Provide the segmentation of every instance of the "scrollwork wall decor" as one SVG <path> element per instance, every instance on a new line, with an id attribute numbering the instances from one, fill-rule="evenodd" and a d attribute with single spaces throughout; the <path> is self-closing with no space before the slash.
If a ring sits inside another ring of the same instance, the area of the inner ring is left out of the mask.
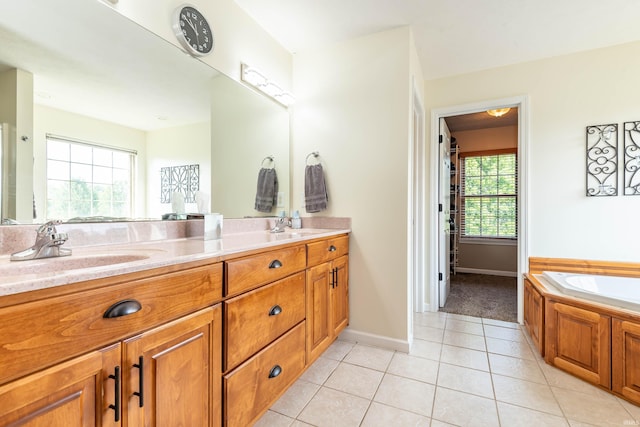
<path id="1" fill-rule="evenodd" d="M 587 159 L 587 172 L 586 181 L 587 187 L 586 196 L 613 196 L 618 194 L 617 176 L 618 164 L 618 124 L 607 124 L 601 125 L 587 126 L 586 131 Z"/>
<path id="2" fill-rule="evenodd" d="M 632 122 L 625 122 L 623 126 L 624 132 L 624 195 L 640 195 L 640 121 L 634 121 Z"/>
<path id="3" fill-rule="evenodd" d="M 195 203 L 195 194 L 199 189 L 199 164 L 170 167 L 162 167 L 160 171 L 161 173 L 161 203 L 171 203 L 171 195 L 175 192 L 181 192 L 184 196 L 184 201 L 188 203 Z"/>

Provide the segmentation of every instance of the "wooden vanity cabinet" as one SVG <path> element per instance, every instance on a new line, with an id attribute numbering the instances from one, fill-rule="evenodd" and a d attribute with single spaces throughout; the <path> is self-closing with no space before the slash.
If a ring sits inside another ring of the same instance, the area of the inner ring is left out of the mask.
<path id="1" fill-rule="evenodd" d="M 640 405 L 640 323 L 614 318 L 613 317 L 612 322 L 612 390 L 635 404 Z"/>
<path id="2" fill-rule="evenodd" d="M 348 236 L 342 236 L 333 239 L 307 244 L 307 289 L 306 293 L 307 305 L 307 316 L 306 320 L 307 334 L 306 350 L 307 364 L 312 363 L 321 353 L 325 351 L 338 335 L 348 324 L 349 318 L 348 295 L 348 252 L 349 240 Z"/>
<path id="3" fill-rule="evenodd" d="M 540 292 L 537 290 L 529 280 L 525 278 L 524 281 L 524 324 L 528 332 L 539 352 L 544 357 L 544 299 Z"/>
<path id="4" fill-rule="evenodd" d="M 222 265 L 218 263 L 179 271 L 152 270 L 146 278 L 135 275 L 110 278 L 112 283 L 99 281 L 99 286 L 91 288 L 92 282 L 78 284 L 82 290 L 31 302 L 0 308 L 0 334 L 3 344 L 0 350 L 0 425 L 59 426 L 100 426 L 187 425 L 218 426 L 221 422 L 221 304 L 216 304 L 222 296 Z M 105 318 L 104 314 L 116 303 L 136 299 L 140 310 L 117 317 Z"/>
<path id="5" fill-rule="evenodd" d="M 546 329 L 545 360 L 549 363 L 591 383 L 607 388 L 611 386 L 610 342 L 611 336 L 611 318 L 607 315 L 554 301 L 549 299 L 546 303 L 546 312 L 545 319 Z"/>

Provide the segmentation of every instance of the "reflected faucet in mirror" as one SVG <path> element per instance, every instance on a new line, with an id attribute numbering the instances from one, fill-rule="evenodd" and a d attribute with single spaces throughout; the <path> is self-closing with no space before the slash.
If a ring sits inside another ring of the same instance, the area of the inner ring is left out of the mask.
<path id="1" fill-rule="evenodd" d="M 65 233 L 61 233 L 57 232 L 56 227 L 62 221 L 54 220 L 46 223 L 39 227 L 37 231 L 36 243 L 31 247 L 19 252 L 12 254 L 10 258 L 11 261 L 19 261 L 68 256 L 72 253 L 71 249 L 61 247 L 67 240 L 69 236 Z"/>

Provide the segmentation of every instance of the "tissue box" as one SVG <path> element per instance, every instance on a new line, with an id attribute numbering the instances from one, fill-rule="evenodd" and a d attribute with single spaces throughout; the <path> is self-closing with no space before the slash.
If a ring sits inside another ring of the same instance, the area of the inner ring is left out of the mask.
<path id="1" fill-rule="evenodd" d="M 205 213 L 204 216 L 204 232 L 203 234 L 204 240 L 209 240 L 222 239 L 223 215 L 218 213 Z"/>

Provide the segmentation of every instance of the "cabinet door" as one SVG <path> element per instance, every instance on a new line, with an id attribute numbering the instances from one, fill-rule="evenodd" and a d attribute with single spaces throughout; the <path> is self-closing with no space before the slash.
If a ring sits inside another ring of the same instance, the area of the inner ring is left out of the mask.
<path id="1" fill-rule="evenodd" d="M 556 302 L 550 301 L 546 305 L 546 333 L 545 358 L 547 362 L 587 381 L 610 389 L 610 326 L 611 322 L 609 317 L 596 312 L 575 307 Z"/>
<path id="2" fill-rule="evenodd" d="M 331 333 L 334 338 L 348 325 L 349 319 L 348 294 L 348 256 L 343 256 L 332 262 L 331 271 L 333 275 L 331 289 Z"/>
<path id="3" fill-rule="evenodd" d="M 637 404 L 640 404 L 640 324 L 616 319 L 612 319 L 612 387 L 613 391 L 623 396 L 627 399 Z"/>
<path id="4" fill-rule="evenodd" d="M 123 361 L 125 376 L 123 383 L 123 404 L 127 410 L 128 426 L 190 426 L 194 427 L 220 425 L 221 419 L 221 308 L 218 306 L 200 311 L 132 338 L 124 342 Z"/>
<path id="5" fill-rule="evenodd" d="M 103 379 L 108 376 L 108 369 L 103 369 L 103 359 L 120 360 L 120 346 L 116 345 L 101 351 L 95 351 L 4 385 L 0 387 L 0 425 L 5 426 L 27 425 L 31 427 L 84 427 L 101 425 L 102 421 L 107 426 L 117 425 L 107 405 L 104 420 L 102 408 L 98 406 L 102 400 L 102 389 L 114 391 L 115 383 L 103 383 Z M 114 398 L 114 393 L 105 393 L 105 403 L 110 398 Z"/>
<path id="6" fill-rule="evenodd" d="M 541 355 L 544 356 L 544 300 L 542 296 L 529 281 L 525 279 L 524 282 L 524 323 L 533 341 Z"/>
<path id="7" fill-rule="evenodd" d="M 306 290 L 306 358 L 308 364 L 315 360 L 329 345 L 331 341 L 330 322 L 330 298 L 331 268 L 329 262 L 307 269 Z"/>

